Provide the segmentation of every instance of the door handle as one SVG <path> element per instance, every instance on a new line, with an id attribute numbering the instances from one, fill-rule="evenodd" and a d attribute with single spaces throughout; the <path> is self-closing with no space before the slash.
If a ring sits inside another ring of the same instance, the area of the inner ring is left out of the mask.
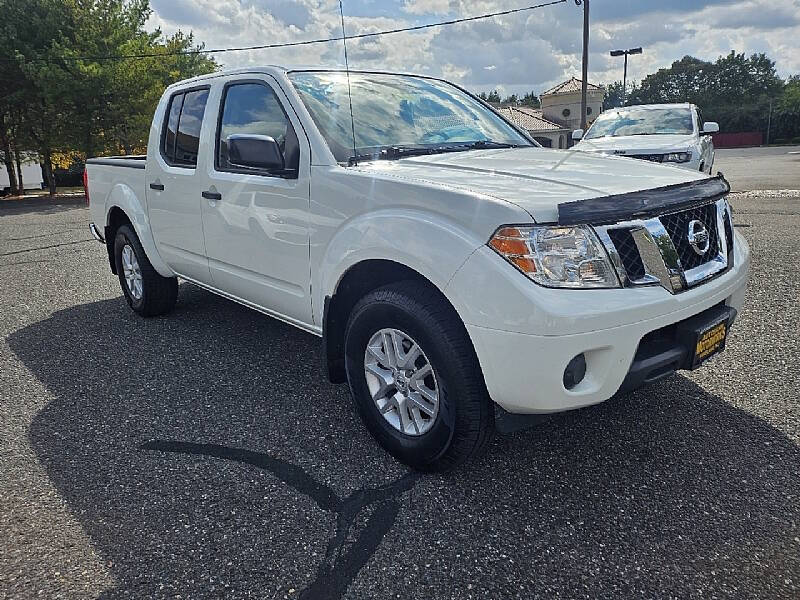
<path id="1" fill-rule="evenodd" d="M 154 190 L 163 191 L 166 187 L 162 184 L 153 182 L 149 184 L 150 189 Z"/>
<path id="2" fill-rule="evenodd" d="M 202 197 L 208 200 L 220 200 L 223 198 L 222 197 L 221 193 L 208 191 L 203 191 L 202 193 Z"/>

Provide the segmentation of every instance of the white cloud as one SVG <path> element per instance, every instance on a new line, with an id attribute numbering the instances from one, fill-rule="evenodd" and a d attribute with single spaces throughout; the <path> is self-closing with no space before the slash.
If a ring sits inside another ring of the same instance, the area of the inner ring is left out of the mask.
<path id="1" fill-rule="evenodd" d="M 430 14 L 437 15 L 447 14 L 450 10 L 450 0 L 405 0 L 403 7 L 404 11 L 411 14 L 422 15 L 426 15 Z"/>
<path id="2" fill-rule="evenodd" d="M 523 13 L 416 32 L 349 40 L 348 52 L 352 68 L 397 70 L 441 76 L 476 90 L 500 89 L 508 93 L 542 90 L 580 71 L 582 10 L 572 2 Z M 628 81 L 636 80 L 689 54 L 711 61 L 728 52 L 765 52 L 775 60 L 782 76 L 800 72 L 800 0 L 672 0 L 666 3 L 635 0 L 592 0 L 590 43 L 590 81 L 607 82 L 622 79 L 622 61 L 608 56 L 610 49 L 643 46 L 644 53 L 629 59 Z M 154 13 L 150 24 L 170 34 L 177 29 L 190 30 L 210 48 L 276 43 L 340 36 L 338 0 L 151 0 Z M 345 15 L 348 35 L 372 32 L 514 8 L 527 4 L 520 0 L 352 0 L 345 0 Z M 218 60 L 230 67 L 262 63 L 343 67 L 343 52 L 340 42 L 282 49 L 220 54 Z"/>

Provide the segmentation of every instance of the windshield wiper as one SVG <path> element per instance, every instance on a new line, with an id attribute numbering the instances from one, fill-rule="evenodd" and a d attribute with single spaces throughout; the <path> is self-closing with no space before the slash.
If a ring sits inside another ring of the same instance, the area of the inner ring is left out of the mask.
<path id="1" fill-rule="evenodd" d="M 478 141 L 472 142 L 462 146 L 466 149 L 484 149 L 507 148 L 511 148 L 520 147 L 521 145 L 509 143 L 492 141 L 490 140 L 482 140 Z"/>
<path id="2" fill-rule="evenodd" d="M 392 160 L 415 156 L 465 151 L 479 149 L 509 148 L 518 147 L 519 145 L 508 143 L 481 140 L 475 142 L 447 144 L 431 147 L 409 146 L 393 146 L 381 149 L 372 153 L 359 154 L 348 158 L 348 165 L 352 166 L 359 161 Z"/>

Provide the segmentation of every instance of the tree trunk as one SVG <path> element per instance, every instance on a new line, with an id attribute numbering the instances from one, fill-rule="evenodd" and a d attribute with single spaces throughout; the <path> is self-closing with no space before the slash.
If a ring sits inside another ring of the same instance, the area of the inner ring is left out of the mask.
<path id="1" fill-rule="evenodd" d="M 18 146 L 15 143 L 14 150 L 14 156 L 16 164 L 17 174 L 17 182 L 20 194 L 23 195 L 25 190 L 23 178 L 22 165 L 21 157 Z"/>
<path id="2" fill-rule="evenodd" d="M 51 150 L 48 148 L 42 152 L 44 172 L 50 196 L 56 196 L 56 184 L 53 172 Z"/>
<path id="3" fill-rule="evenodd" d="M 10 143 L 5 128 L 5 123 L 0 120 L 0 150 L 2 150 L 3 158 L 8 175 L 10 191 L 11 195 L 17 195 L 19 192 Z"/>

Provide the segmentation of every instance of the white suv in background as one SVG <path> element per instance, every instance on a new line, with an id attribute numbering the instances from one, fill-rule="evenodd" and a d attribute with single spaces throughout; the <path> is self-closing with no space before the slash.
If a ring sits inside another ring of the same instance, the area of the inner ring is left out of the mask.
<path id="1" fill-rule="evenodd" d="M 573 132 L 573 140 L 581 140 L 574 148 L 581 151 L 624 156 L 678 166 L 711 174 L 715 154 L 711 134 L 720 131 L 717 122 L 704 122 L 699 108 L 691 103 L 679 104 L 660 104 L 628 106 L 604 111 L 586 132 L 580 129 Z"/>

